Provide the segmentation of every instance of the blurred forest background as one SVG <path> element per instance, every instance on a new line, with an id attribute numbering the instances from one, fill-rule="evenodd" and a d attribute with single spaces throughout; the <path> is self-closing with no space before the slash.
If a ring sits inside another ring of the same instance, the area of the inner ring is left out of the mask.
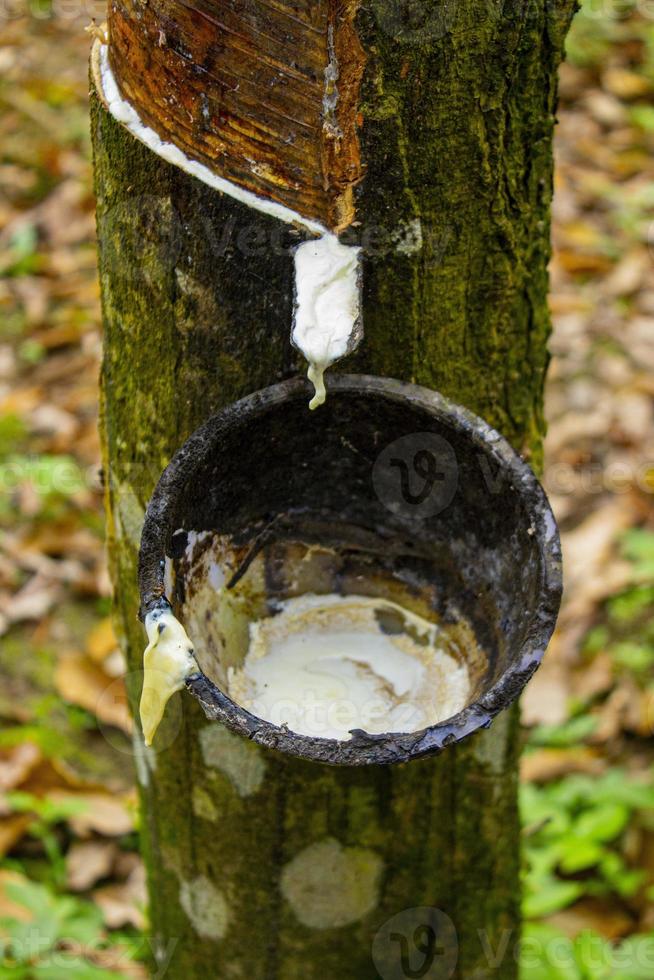
<path id="1" fill-rule="evenodd" d="M 109 618 L 109 586 L 103 556 L 97 393 L 101 341 L 87 110 L 88 23 L 100 4 L 16 0 L 16 8 L 0 3 L 0 864 L 0 978 L 146 977 L 150 950 L 142 932 L 146 911 L 130 746 L 130 723 L 121 678 L 124 668 Z M 521 799 L 524 831 L 524 980 L 651 980 L 654 975 L 654 616 L 654 4 L 645 0 L 586 0 L 571 33 L 561 75 L 552 273 L 553 355 L 547 390 L 546 484 L 562 526 L 567 590 L 559 629 L 546 660 L 523 699 L 524 742 Z"/>

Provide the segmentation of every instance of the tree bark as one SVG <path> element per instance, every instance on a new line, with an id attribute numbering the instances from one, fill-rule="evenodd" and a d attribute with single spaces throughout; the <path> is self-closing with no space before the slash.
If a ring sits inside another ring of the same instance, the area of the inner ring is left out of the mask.
<path id="1" fill-rule="evenodd" d="M 171 978 L 246 978 L 250 980 L 362 980 L 402 976 L 514 979 L 519 928 L 519 827 L 516 802 L 517 713 L 506 713 L 487 731 L 434 759 L 385 768 L 333 769 L 264 751 L 207 722 L 196 703 L 183 692 L 172 701 L 153 753 L 135 744 L 143 807 L 143 844 L 149 875 L 152 928 L 158 962 Z M 360 150 L 366 176 L 355 188 L 355 220 L 343 238 L 364 246 L 364 342 L 342 369 L 398 377 L 438 389 L 482 415 L 539 465 L 543 429 L 542 398 L 549 324 L 546 300 L 556 74 L 575 0 L 460 0 L 455 4 L 374 0 L 353 19 L 366 60 L 358 104 Z M 292 247 L 300 233 L 218 193 L 159 159 L 113 120 L 94 95 L 92 117 L 98 213 L 99 259 L 105 332 L 102 395 L 109 551 L 119 629 L 128 659 L 130 696 L 138 703 L 144 634 L 138 621 L 137 554 L 144 508 L 161 470 L 188 434 L 214 411 L 245 394 L 305 369 L 289 341 L 293 292 Z M 411 974 L 400 966 L 401 943 L 381 927 L 402 912 L 391 932 L 405 936 L 413 970 L 425 962 L 418 943 L 422 907 L 439 908 L 454 924 L 459 948 L 456 966 L 436 946 L 431 970 Z"/>

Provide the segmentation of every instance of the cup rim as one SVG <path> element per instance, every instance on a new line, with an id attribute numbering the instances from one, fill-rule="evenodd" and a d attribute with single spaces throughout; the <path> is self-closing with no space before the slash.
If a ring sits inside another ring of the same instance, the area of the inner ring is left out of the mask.
<path id="1" fill-rule="evenodd" d="M 402 762 L 440 752 L 482 728 L 488 728 L 496 715 L 514 702 L 540 664 L 556 624 L 562 593 L 562 568 L 559 532 L 547 496 L 529 465 L 495 429 L 471 411 L 431 389 L 390 378 L 367 375 L 334 375 L 330 376 L 329 395 L 366 395 L 413 406 L 426 412 L 467 436 L 472 442 L 504 467 L 530 518 L 540 558 L 540 587 L 536 604 L 532 610 L 521 652 L 488 690 L 452 717 L 414 732 L 373 735 L 354 729 L 348 741 L 299 734 L 255 716 L 229 697 L 201 671 L 186 679 L 186 688 L 199 701 L 207 717 L 262 746 L 297 757 L 330 764 L 353 766 Z M 222 409 L 197 428 L 169 461 L 158 482 L 146 511 L 139 556 L 140 619 L 159 608 L 170 609 L 164 590 L 164 564 L 167 529 L 166 519 L 171 499 L 184 484 L 206 442 L 237 425 L 249 424 L 286 402 L 306 400 L 311 388 L 306 379 L 296 377 L 256 391 Z"/>

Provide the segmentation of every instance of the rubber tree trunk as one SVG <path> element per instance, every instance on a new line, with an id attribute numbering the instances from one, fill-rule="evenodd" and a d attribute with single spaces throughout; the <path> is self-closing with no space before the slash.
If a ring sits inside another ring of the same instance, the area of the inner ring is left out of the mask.
<path id="1" fill-rule="evenodd" d="M 150 911 L 157 955 L 169 978 L 243 978 L 249 980 L 365 980 L 376 977 L 515 977 L 519 934 L 519 829 L 516 800 L 517 713 L 501 715 L 491 729 L 437 758 L 388 768 L 334 769 L 263 751 L 205 720 L 196 703 L 184 692 L 172 701 L 154 753 L 135 745 L 143 805 L 143 844 L 150 884 Z M 364 343 L 342 368 L 396 377 L 436 388 L 484 416 L 539 465 L 543 427 L 542 399 L 549 325 L 546 301 L 556 75 L 574 0 L 457 0 L 456 4 L 375 0 L 354 19 L 366 60 L 358 107 L 363 178 L 356 188 L 356 223 L 345 236 L 364 245 Z M 257 213 L 164 163 L 116 123 L 93 97 L 92 118 L 98 213 L 99 257 L 105 329 L 102 394 L 109 547 L 118 624 L 130 667 L 130 697 L 138 700 L 144 635 L 137 618 L 137 552 L 144 508 L 161 470 L 187 435 L 220 406 L 305 368 L 289 341 L 293 291 L 291 246 L 300 239 L 292 227 Z M 425 944 L 425 906 L 441 910 L 457 931 L 458 959 L 442 952 L 453 936 L 443 915 L 431 920 L 442 939 Z"/>

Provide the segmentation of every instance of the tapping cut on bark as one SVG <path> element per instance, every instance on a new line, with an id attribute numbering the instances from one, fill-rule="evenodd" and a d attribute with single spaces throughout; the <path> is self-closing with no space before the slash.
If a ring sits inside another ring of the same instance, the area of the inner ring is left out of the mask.
<path id="1" fill-rule="evenodd" d="M 365 58 L 354 27 L 356 0 L 250 0 L 241 3 L 236 0 L 112 0 L 109 13 L 110 63 L 122 95 L 136 108 L 143 121 L 163 139 L 178 145 L 189 157 L 207 165 L 215 173 L 263 197 L 274 200 L 334 230 L 344 230 L 354 219 L 353 189 L 362 177 L 357 118 L 359 89 Z"/>

